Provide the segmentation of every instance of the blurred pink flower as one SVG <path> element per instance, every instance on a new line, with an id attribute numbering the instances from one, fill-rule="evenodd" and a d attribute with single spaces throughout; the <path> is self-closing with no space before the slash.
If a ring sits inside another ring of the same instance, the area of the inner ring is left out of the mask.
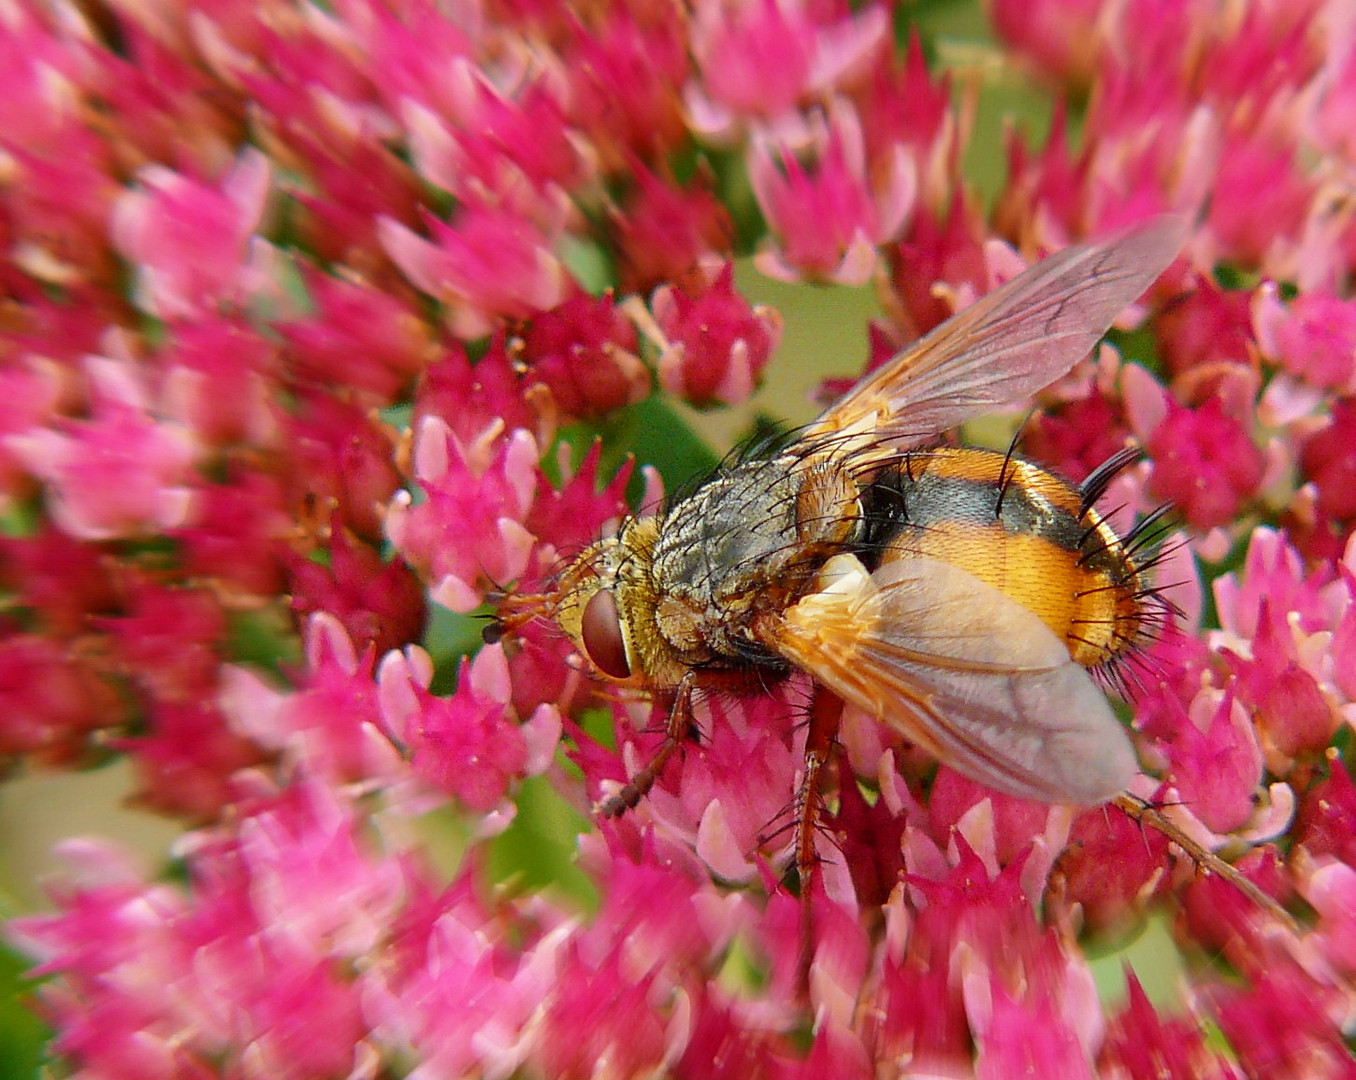
<path id="1" fill-rule="evenodd" d="M 218 184 L 204 183 L 160 166 L 149 166 L 141 175 L 141 189 L 124 193 L 114 210 L 113 233 L 119 252 L 138 268 L 138 302 L 149 313 L 166 320 L 194 318 L 243 303 L 260 285 L 249 267 L 254 234 L 262 219 L 272 180 L 272 168 L 267 157 L 257 150 L 246 150 Z"/>
<path id="2" fill-rule="evenodd" d="M 182 525 L 192 511 L 190 483 L 193 452 L 187 432 L 158 420 L 150 410 L 145 389 L 131 363 L 93 356 L 86 361 L 92 400 L 89 420 L 57 420 L 53 426 L 10 435 L 9 446 L 48 487 L 54 520 L 67 532 L 86 541 L 137 536 Z"/>
<path id="3" fill-rule="evenodd" d="M 274 365 L 278 362 L 275 345 L 235 318 L 205 318 L 198 322 L 176 325 L 167 353 L 158 359 L 164 375 L 159 397 L 166 415 L 180 422 L 203 451 L 238 444 L 266 446 L 276 441 L 279 421 L 270 398 Z"/>
<path id="4" fill-rule="evenodd" d="M 1263 355 L 1292 374 L 1320 387 L 1339 389 L 1350 386 L 1356 367 L 1356 304 L 1317 292 L 1301 294 L 1288 307 L 1280 301 L 1274 284 L 1267 283 L 1260 290 L 1252 308 L 1255 331 Z"/>
<path id="5" fill-rule="evenodd" d="M 1245 501 L 1255 496 L 1263 474 L 1263 458 L 1243 424 L 1237 418 L 1227 415 L 1218 398 L 1211 398 L 1197 409 L 1187 409 L 1169 399 L 1165 419 L 1148 435 L 1146 447 L 1153 461 L 1152 489 L 1155 495 L 1174 504 L 1192 525 L 1206 529 L 1231 521 Z"/>
<path id="6" fill-rule="evenodd" d="M 569 62 L 560 74 L 568 81 L 571 121 L 583 132 L 604 170 L 630 173 L 634 179 L 645 172 L 641 161 L 660 160 L 666 151 L 682 144 L 688 133 L 683 112 L 682 89 L 688 79 L 691 63 L 685 26 L 661 9 L 646 11 L 644 5 L 620 5 L 599 13 L 592 26 L 580 19 L 573 28 Z"/>
<path id="7" fill-rule="evenodd" d="M 424 223 L 433 238 L 425 239 L 394 219 L 384 218 L 379 225 L 382 242 L 388 255 L 416 287 L 446 304 L 452 332 L 465 339 L 487 335 L 502 318 L 525 318 L 559 304 L 567 292 L 567 273 L 552 249 L 556 227 L 541 228 L 511 208 L 477 202 L 461 207 L 450 224 L 426 215 Z"/>
<path id="8" fill-rule="evenodd" d="M 619 274 L 622 287 L 643 294 L 666 282 L 680 282 L 708 261 L 727 258 L 733 243 L 733 226 L 726 206 L 718 199 L 704 170 L 682 186 L 661 176 L 637 162 L 631 171 L 632 190 L 617 210 L 615 222 L 620 263 Z"/>
<path id="9" fill-rule="evenodd" d="M 382 406 L 399 397 L 436 356 L 435 336 L 410 299 L 368 282 L 328 275 L 305 263 L 300 267 L 315 314 L 278 323 L 277 330 L 287 343 L 286 360 L 295 367 L 297 378 L 319 386 L 341 385 L 369 394 L 374 405 Z"/>
<path id="10" fill-rule="evenodd" d="M 1003 39 L 1046 73 L 1075 86 L 1091 82 L 1097 72 L 1097 64 L 1102 59 L 1097 24 L 1109 16 L 1108 6 L 1098 0 L 1037 0 L 1032 4 L 1019 0 L 993 0 L 992 9 L 993 28 Z"/>
<path id="11" fill-rule="evenodd" d="M 828 280 L 847 285 L 865 285 L 877 265 L 878 247 L 896 238 L 913 208 L 917 184 L 914 164 L 908 150 L 899 142 L 883 148 L 877 161 L 869 161 L 860 120 L 851 106 L 840 102 L 814 130 L 810 164 L 803 164 L 794 148 L 769 136 L 754 136 L 749 152 L 749 181 L 775 241 L 761 253 L 756 263 L 766 275 L 786 280 Z"/>
<path id="12" fill-rule="evenodd" d="M 698 6 L 690 33 L 699 76 L 687 89 L 687 103 L 696 131 L 728 138 L 739 124 L 752 122 L 774 129 L 785 123 L 799 124 L 794 107 L 814 95 L 823 94 L 863 69 L 880 50 L 888 30 L 887 8 L 877 4 L 866 5 L 860 12 L 831 21 L 824 16 L 834 10 L 832 5 L 817 6 L 797 0 L 708 0 Z"/>
<path id="13" fill-rule="evenodd" d="M 8 756 L 31 755 L 54 764 L 81 760 L 89 734 L 124 717 L 124 709 L 112 685 L 62 641 L 36 634 L 19 634 L 10 630 L 0 642 L 0 752 Z"/>

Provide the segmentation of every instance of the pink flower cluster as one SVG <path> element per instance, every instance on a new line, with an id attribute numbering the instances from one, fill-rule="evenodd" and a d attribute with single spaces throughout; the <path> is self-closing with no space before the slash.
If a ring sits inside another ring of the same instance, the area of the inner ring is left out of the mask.
<path id="1" fill-rule="evenodd" d="M 1056 124 L 1042 147 L 1014 135 L 991 216 L 962 173 L 974 101 L 929 64 L 928 41 L 895 37 L 906 9 L 844 0 L 620 0 L 607 4 L 347 0 L 132 4 L 17 1 L 0 10 L 0 283 L 0 753 L 13 762 L 71 767 L 121 753 L 136 766 L 141 805 L 183 820 L 182 885 L 162 883 L 107 845 L 71 840 L 52 912 L 11 922 L 10 937 L 39 961 L 36 1001 L 72 1074 L 93 1077 L 771 1076 L 1346 1077 L 1356 1069 L 1356 785 L 1341 755 L 1356 720 L 1356 307 L 1346 292 L 1356 258 L 1356 28 L 1340 0 L 1220 5 L 1199 0 L 991 0 L 1005 64 L 1053 89 Z M 782 320 L 738 293 L 734 257 L 790 282 L 878 282 L 888 314 L 869 339 L 872 365 L 1046 252 L 1168 209 L 1195 221 L 1189 246 L 1110 345 L 1043 394 L 1022 451 L 1078 480 L 1132 439 L 1146 450 L 1105 497 L 1119 526 L 1170 501 L 1184 528 L 1155 571 L 1182 621 L 1127 669 L 1144 796 L 1307 923 L 1298 934 L 1116 811 L 1030 805 L 978 787 L 857 712 L 845 715 L 809 894 L 787 891 L 809 678 L 767 695 L 699 702 L 698 735 L 636 810 L 578 836 L 578 864 L 598 892 L 594 913 L 492 872 L 535 784 L 582 813 L 641 769 L 660 744 L 664 704 L 616 698 L 589 679 L 561 636 L 538 621 L 470 656 L 441 644 L 437 628 L 510 590 L 530 595 L 625 515 L 660 505 L 663 482 L 609 441 L 656 391 L 705 408 L 744 400 L 760 383 Z M 1168 911 L 1193 983 L 1160 1013 L 1131 972 L 1123 998 L 1100 1000 L 1084 944 L 1126 936 L 1153 912 Z M 467 854 L 450 878 L 425 849 L 428 821 L 455 817 Z"/>

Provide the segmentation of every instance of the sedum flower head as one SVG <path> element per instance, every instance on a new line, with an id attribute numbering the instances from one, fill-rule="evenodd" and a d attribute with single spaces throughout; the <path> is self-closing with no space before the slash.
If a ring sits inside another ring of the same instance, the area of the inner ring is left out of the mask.
<path id="1" fill-rule="evenodd" d="M 89 1078 L 568 1077 L 1349 1077 L 1356 980 L 1356 787 L 1345 756 L 1356 720 L 1356 456 L 1353 147 L 1356 53 L 1342 0 L 1223 5 L 1156 0 L 992 2 L 984 74 L 1042 97 L 1052 121 L 1044 140 L 1010 127 L 996 176 L 971 175 L 994 94 L 908 6 L 789 0 L 584 4 L 354 0 L 90 5 L 17 1 L 0 11 L 0 645 L 0 752 L 14 768 L 130 761 L 137 805 L 183 825 L 170 876 L 103 841 L 68 839 L 48 910 L 6 924 L 32 969 L 56 1069 Z M 758 269 L 804 291 L 825 282 L 876 286 L 882 309 L 854 356 L 831 356 L 827 397 L 1044 255 L 1166 210 L 1192 221 L 1184 252 L 1093 356 L 1039 396 L 1019 449 L 1077 482 L 1132 440 L 1144 448 L 1101 502 L 1122 533 L 1166 500 L 1176 532 L 1150 560 L 1175 624 L 1117 672 L 1142 769 L 1133 791 L 1298 919 L 1296 927 L 1113 808 L 1046 807 L 992 792 L 939 764 L 871 715 L 848 709 L 827 768 L 831 797 L 810 836 L 819 873 L 793 881 L 811 678 L 802 672 L 768 693 L 702 698 L 692 737 L 633 811 L 598 822 L 590 810 L 641 771 L 662 743 L 667 706 L 602 688 L 547 618 L 482 647 L 479 616 L 551 590 L 573 558 L 712 464 L 668 402 L 735 406 L 778 377 L 782 315 L 752 295 Z M 1180 985 L 1154 994 L 1132 951 L 1107 992 L 1100 956 L 1148 929 L 1170 941 Z"/>

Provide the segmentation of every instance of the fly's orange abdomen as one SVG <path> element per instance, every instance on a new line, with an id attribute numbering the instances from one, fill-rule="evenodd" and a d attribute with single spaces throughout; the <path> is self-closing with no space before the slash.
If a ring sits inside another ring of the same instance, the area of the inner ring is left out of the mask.
<path id="1" fill-rule="evenodd" d="M 903 557 L 926 556 L 960 567 L 1036 614 L 1066 644 L 1075 662 L 1093 668 L 1113 663 L 1142 641 L 1152 614 L 1145 603 L 1148 593 L 1141 569 L 1105 520 L 1085 502 L 1081 489 L 1029 463 L 990 451 L 962 448 L 913 452 L 896 468 L 875 477 L 863 491 L 868 555 L 879 564 Z"/>

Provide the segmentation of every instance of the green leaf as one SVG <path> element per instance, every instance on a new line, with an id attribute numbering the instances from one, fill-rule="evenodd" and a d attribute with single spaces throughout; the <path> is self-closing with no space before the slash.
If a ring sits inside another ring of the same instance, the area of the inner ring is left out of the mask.
<path id="1" fill-rule="evenodd" d="M 561 796 L 547 777 L 532 777 L 523 782 L 516 800 L 518 813 L 510 827 L 490 842 L 486 866 L 488 879 L 502 884 L 515 892 L 531 893 L 545 891 L 557 900 L 585 911 L 597 910 L 598 898 L 596 886 L 575 862 L 578 835 L 589 830 L 589 822 Z"/>
<path id="2" fill-rule="evenodd" d="M 45 1055 L 44 1048 L 52 1034 L 25 1003 L 25 995 L 31 995 L 33 984 L 24 978 L 24 973 L 30 966 L 29 962 L 8 948 L 0 947 L 0 1080 L 30 1080 L 37 1075 Z"/>

